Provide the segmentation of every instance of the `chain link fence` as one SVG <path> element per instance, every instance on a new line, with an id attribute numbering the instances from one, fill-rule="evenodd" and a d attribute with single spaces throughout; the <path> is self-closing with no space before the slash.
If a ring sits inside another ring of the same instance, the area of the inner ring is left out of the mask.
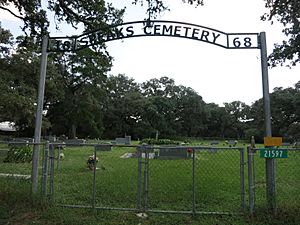
<path id="1" fill-rule="evenodd" d="M 42 174 L 42 165 L 45 148 L 45 143 L 41 143 L 37 144 L 33 142 L 33 139 L 27 138 L 21 138 L 23 139 L 18 139 L 9 142 L 5 141 L 0 141 L 0 189 L 4 191 L 9 191 L 13 190 L 17 193 L 19 192 L 31 194 L 31 184 L 32 162 L 32 153 L 35 146 L 39 146 L 40 151 L 39 160 L 38 174 Z"/>
<path id="2" fill-rule="evenodd" d="M 48 182 L 46 176 L 42 181 L 42 192 L 52 198 L 56 204 L 71 207 L 78 207 L 115 210 L 126 210 L 158 212 L 187 213 L 218 213 L 222 214 L 233 213 L 239 213 L 245 209 L 244 148 L 194 147 L 175 147 L 165 146 L 161 147 L 145 146 L 134 146 L 88 145 L 77 147 L 67 147 L 63 149 L 57 145 L 50 145 L 50 150 L 48 156 L 50 162 L 44 161 L 44 169 L 46 165 L 49 177 Z M 88 167 L 87 163 L 91 157 L 95 160 L 94 166 Z"/>
<path id="3" fill-rule="evenodd" d="M 39 165 L 38 169 L 40 189 L 43 196 L 52 199 L 55 204 L 71 207 L 79 207 L 114 210 L 127 210 L 157 212 L 186 213 L 211 213 L 216 214 L 239 213 L 244 211 L 249 207 L 251 213 L 265 211 L 267 207 L 266 190 L 265 159 L 260 156 L 261 149 L 248 149 L 246 161 L 249 170 L 245 170 L 244 148 L 225 148 L 206 146 L 158 146 L 120 146 L 91 144 L 73 145 L 41 143 L 40 149 Z M 276 192 L 276 204 L 279 212 L 300 210 L 300 148 L 284 148 L 288 153 L 288 158 L 275 158 Z M 14 149 L 18 153 L 25 145 L 25 149 L 33 149 L 35 143 L 27 142 L 0 142 L 0 188 L 4 190 L 14 187 L 16 191 L 25 191 L 30 193 L 32 162 L 4 162 L 7 158 L 9 149 Z M 94 167 L 88 167 L 88 161 L 91 156 L 98 157 Z M 24 146 L 19 149 L 15 146 Z"/>
<path id="4" fill-rule="evenodd" d="M 300 148 L 277 148 L 278 151 L 287 151 L 287 158 L 275 158 L 275 175 L 276 179 L 275 183 L 276 197 L 276 202 L 277 208 L 279 212 L 295 211 L 300 209 Z M 249 189 L 249 195 L 250 213 L 265 211 L 267 207 L 266 188 L 266 167 L 265 163 L 266 159 L 261 156 L 263 149 L 253 148 L 254 149 L 248 148 L 248 157 Z"/>

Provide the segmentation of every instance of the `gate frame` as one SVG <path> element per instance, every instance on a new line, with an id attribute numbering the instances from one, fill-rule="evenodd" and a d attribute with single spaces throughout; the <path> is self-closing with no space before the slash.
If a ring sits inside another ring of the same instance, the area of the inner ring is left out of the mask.
<path id="1" fill-rule="evenodd" d="M 246 213 L 246 201 L 245 197 L 246 193 L 245 186 L 245 168 L 244 147 L 223 147 L 201 146 L 176 146 L 176 147 L 144 145 L 124 145 L 92 144 L 83 144 L 82 146 L 94 146 L 94 157 L 97 157 L 97 152 L 107 148 L 107 146 L 114 147 L 131 147 L 136 148 L 137 152 L 137 171 L 138 169 L 137 178 L 136 203 L 136 208 L 121 208 L 106 206 L 96 206 L 96 171 L 97 161 L 93 169 L 93 183 L 91 189 L 91 203 L 87 205 L 78 205 L 60 204 L 59 206 L 71 208 L 82 208 L 98 210 L 106 210 L 127 211 L 159 213 L 184 214 L 192 214 L 190 215 L 202 214 L 227 215 L 242 214 Z M 240 212 L 221 212 L 217 211 L 213 212 L 209 211 L 197 211 L 196 204 L 196 177 L 195 173 L 196 163 L 196 151 L 208 151 L 210 150 L 215 150 L 220 151 L 224 150 L 233 151 L 238 151 L 240 155 L 239 158 L 239 166 L 240 174 L 239 178 L 240 182 Z M 192 175 L 191 180 L 192 185 L 191 192 L 192 190 L 191 206 L 190 210 L 186 211 L 178 210 L 168 210 L 150 209 L 148 204 L 149 200 L 149 170 L 150 160 L 149 153 L 155 149 L 163 149 L 161 148 L 167 149 L 166 148 L 170 149 L 179 148 L 184 150 L 191 149 L 192 153 L 191 163 L 192 165 L 191 171 Z M 43 158 L 42 169 L 43 173 L 42 176 L 41 187 L 42 199 L 44 200 L 48 199 L 53 200 L 55 195 L 54 188 L 54 180 L 55 160 L 57 160 L 57 169 L 59 169 L 60 160 L 59 156 L 55 157 L 55 145 L 60 145 L 60 143 L 52 143 L 46 142 Z M 49 186 L 48 183 L 48 175 L 49 177 Z M 49 192 L 46 191 L 49 187 Z"/>

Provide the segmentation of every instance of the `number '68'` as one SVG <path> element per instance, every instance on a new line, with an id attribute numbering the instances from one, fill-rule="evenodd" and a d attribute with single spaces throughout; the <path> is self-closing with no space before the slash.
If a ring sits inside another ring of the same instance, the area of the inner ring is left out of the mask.
<path id="1" fill-rule="evenodd" d="M 244 41 L 240 41 L 240 39 L 241 38 L 237 37 L 233 39 L 233 43 L 234 47 L 238 47 L 237 48 L 241 47 L 242 43 L 243 45 L 243 47 L 251 47 L 252 43 L 251 44 L 251 39 L 250 37 L 246 37 L 242 40 Z"/>

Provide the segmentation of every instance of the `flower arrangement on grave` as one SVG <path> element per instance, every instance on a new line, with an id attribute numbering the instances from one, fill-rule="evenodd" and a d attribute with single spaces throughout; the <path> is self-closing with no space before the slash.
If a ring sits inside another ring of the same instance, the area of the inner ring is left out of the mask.
<path id="1" fill-rule="evenodd" d="M 90 170 L 93 170 L 96 165 L 96 163 L 99 161 L 97 156 L 96 158 L 95 155 L 92 155 L 91 157 L 90 155 L 87 161 L 87 165 Z"/>
<path id="2" fill-rule="evenodd" d="M 188 157 L 191 157 L 193 152 L 193 149 L 191 148 L 187 148 L 187 151 Z"/>

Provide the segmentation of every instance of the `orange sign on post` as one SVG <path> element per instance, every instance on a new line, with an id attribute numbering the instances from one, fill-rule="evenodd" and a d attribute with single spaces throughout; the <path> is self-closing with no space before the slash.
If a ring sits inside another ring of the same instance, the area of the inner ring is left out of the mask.
<path id="1" fill-rule="evenodd" d="M 270 147 L 281 146 L 282 144 L 282 137 L 264 137 L 264 146 L 266 147 Z"/>

